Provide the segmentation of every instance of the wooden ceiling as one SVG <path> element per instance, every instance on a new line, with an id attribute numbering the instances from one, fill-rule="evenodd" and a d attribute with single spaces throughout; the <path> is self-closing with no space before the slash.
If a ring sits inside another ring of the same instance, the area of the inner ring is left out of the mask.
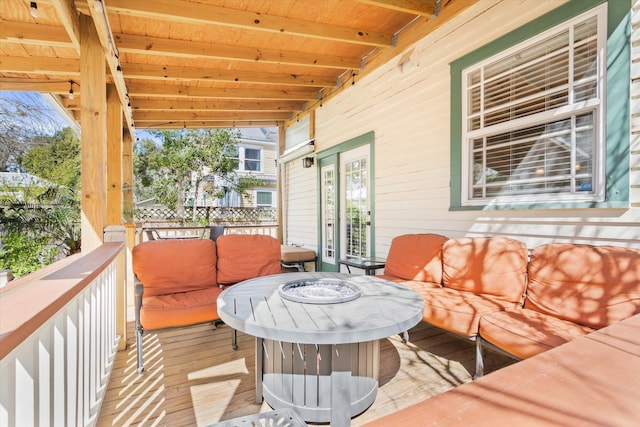
<path id="1" fill-rule="evenodd" d="M 477 0 L 78 0 L 38 0 L 36 13 L 32 13 L 32 1 L 2 0 L 0 4 L 0 89 L 51 93 L 78 122 L 82 88 L 77 14 L 91 15 L 102 41 L 110 81 L 118 87 L 126 121 L 131 128 L 154 128 L 270 126 L 299 118 L 380 65 Z"/>

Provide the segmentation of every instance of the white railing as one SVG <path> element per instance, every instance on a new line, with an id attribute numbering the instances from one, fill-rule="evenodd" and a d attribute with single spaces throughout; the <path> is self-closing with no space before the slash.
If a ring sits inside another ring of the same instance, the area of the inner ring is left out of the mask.
<path id="1" fill-rule="evenodd" d="M 38 425 L 83 426 L 95 424 L 111 370 L 119 338 L 116 332 L 116 317 L 118 274 L 124 252 L 122 244 L 113 243 L 104 245 L 89 254 L 34 280 L 10 285 L 0 295 L 0 304 L 4 313 L 0 315 L 3 322 L 0 342 L 2 359 L 0 363 L 0 426 L 33 426 Z M 20 306 L 13 319 L 7 317 L 16 305 L 30 300 L 34 303 Z"/>

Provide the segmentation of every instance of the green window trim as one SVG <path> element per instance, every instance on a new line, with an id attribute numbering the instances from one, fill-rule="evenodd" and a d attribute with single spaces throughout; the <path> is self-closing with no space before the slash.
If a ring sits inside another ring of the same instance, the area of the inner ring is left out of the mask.
<path id="1" fill-rule="evenodd" d="M 629 208 L 629 200 L 630 94 L 630 18 L 631 0 L 572 0 L 567 3 L 513 31 L 450 63 L 451 80 L 450 147 L 451 153 L 450 210 L 523 209 L 621 208 Z M 517 204 L 473 206 L 462 206 L 461 201 L 462 181 L 462 71 L 466 68 L 531 38 L 602 3 L 608 3 L 607 32 L 607 71 L 606 94 L 606 129 L 605 202 L 529 203 Z"/>

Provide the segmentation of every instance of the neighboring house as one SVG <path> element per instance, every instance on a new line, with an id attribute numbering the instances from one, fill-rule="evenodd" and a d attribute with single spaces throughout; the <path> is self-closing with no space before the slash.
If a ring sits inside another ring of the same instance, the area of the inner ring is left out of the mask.
<path id="1" fill-rule="evenodd" d="M 284 240 L 316 248 L 324 270 L 337 270 L 339 257 L 365 255 L 386 256 L 392 238 L 403 233 L 439 233 L 450 237 L 499 235 L 518 239 L 530 246 L 551 242 L 563 242 L 640 247 L 640 131 L 638 123 L 639 33 L 630 31 L 631 0 L 586 0 L 514 1 L 480 0 L 372 72 L 356 79 L 354 85 L 317 108 L 314 116 L 301 118 L 286 129 L 285 151 L 299 147 L 298 155 L 288 157 L 282 169 Z M 312 134 L 315 146 L 315 166 L 305 168 L 300 159 L 311 154 L 307 140 Z"/>
<path id="2" fill-rule="evenodd" d="M 29 198 L 29 192 L 35 188 L 41 188 L 39 189 L 50 187 L 53 183 L 28 173 L 4 172 L 0 172 L 0 200 L 14 200 L 23 202 Z"/>
<path id="3" fill-rule="evenodd" d="M 200 192 L 198 199 L 198 206 L 254 207 L 262 206 L 271 207 L 277 207 L 277 181 L 276 156 L 278 136 L 277 128 L 243 128 L 239 129 L 240 134 L 239 139 L 237 157 L 237 172 L 240 177 L 249 175 L 261 180 L 264 185 L 250 189 L 245 197 L 242 197 L 234 191 L 229 191 L 223 199 L 216 199 L 206 192 L 206 188 Z M 224 182 L 217 180 L 213 182 L 216 187 L 225 187 Z"/>

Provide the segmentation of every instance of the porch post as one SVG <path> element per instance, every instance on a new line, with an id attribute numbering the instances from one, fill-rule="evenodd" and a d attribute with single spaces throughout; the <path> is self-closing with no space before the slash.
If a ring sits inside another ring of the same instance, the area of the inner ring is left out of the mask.
<path id="1" fill-rule="evenodd" d="M 118 94 L 117 89 L 112 83 L 106 86 L 107 106 L 107 160 L 106 164 L 107 176 L 107 225 L 121 225 L 123 220 L 123 129 L 122 110 Z"/>
<path id="2" fill-rule="evenodd" d="M 128 267 L 126 270 L 126 278 L 127 290 L 126 295 L 128 304 L 134 302 L 134 275 L 131 267 L 132 263 L 132 250 L 136 243 L 136 226 L 134 222 L 134 203 L 133 199 L 134 189 L 133 160 L 133 138 L 130 132 L 125 131 L 123 136 L 122 147 L 122 184 L 123 206 L 123 213 L 124 225 L 127 233 L 126 264 Z"/>
<path id="3" fill-rule="evenodd" d="M 133 159 L 133 138 L 129 132 L 125 131 L 123 135 L 122 144 L 122 176 L 123 218 L 125 223 L 133 222 L 134 218 L 134 204 L 133 200 L 134 188 Z"/>
<path id="4" fill-rule="evenodd" d="M 82 214 L 81 225 L 82 253 L 88 253 L 102 244 L 103 240 L 103 233 L 106 223 L 106 205 L 107 123 L 106 81 L 105 60 L 102 48 L 95 28 L 92 19 L 85 15 L 79 15 L 80 33 L 81 118 L 81 208 Z"/>
<path id="5" fill-rule="evenodd" d="M 284 239 L 286 238 L 284 231 L 284 217 L 285 219 L 284 211 L 285 207 L 284 188 L 284 176 L 286 168 L 278 160 L 277 165 L 277 191 L 278 197 L 277 220 L 278 224 L 277 237 L 281 244 L 286 243 Z M 285 128 L 283 122 L 278 122 L 278 147 L 277 156 L 279 157 L 284 152 L 286 139 L 285 136 Z"/>

